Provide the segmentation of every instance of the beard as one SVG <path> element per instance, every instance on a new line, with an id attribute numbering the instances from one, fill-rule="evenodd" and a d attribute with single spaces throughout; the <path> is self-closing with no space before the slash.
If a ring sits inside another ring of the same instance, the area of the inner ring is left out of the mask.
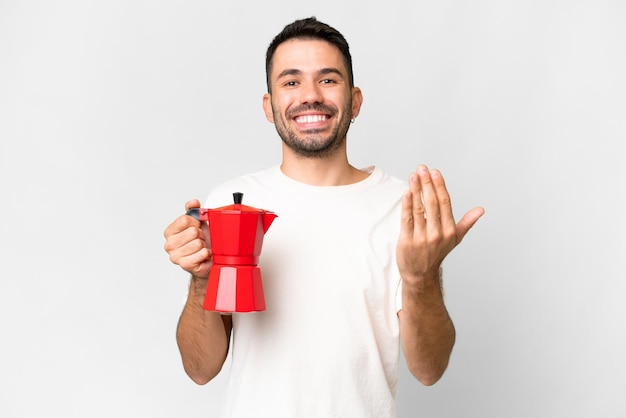
<path id="1" fill-rule="evenodd" d="M 277 110 L 273 108 L 275 127 L 284 144 L 301 157 L 310 158 L 322 158 L 332 154 L 344 145 L 347 133 L 350 125 L 351 103 L 347 103 L 342 112 L 342 117 L 332 129 L 330 133 L 325 136 L 322 129 L 309 129 L 302 132 L 304 136 L 299 136 L 292 128 L 288 127 L 286 121 L 293 119 L 294 115 L 302 112 L 311 111 L 315 111 L 330 115 L 336 115 L 338 113 L 336 108 L 319 104 L 311 105 L 302 105 L 287 112 L 284 119 Z"/>

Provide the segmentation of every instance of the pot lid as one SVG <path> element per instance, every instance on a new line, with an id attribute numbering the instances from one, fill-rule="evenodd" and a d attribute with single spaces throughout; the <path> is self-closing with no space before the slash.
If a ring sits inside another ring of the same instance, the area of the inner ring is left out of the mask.
<path id="1" fill-rule="evenodd" d="M 234 192 L 233 195 L 234 204 L 213 209 L 210 211 L 230 212 L 251 213 L 272 213 L 272 212 L 261 209 L 248 206 L 241 204 L 243 197 L 243 193 L 239 192 Z"/>

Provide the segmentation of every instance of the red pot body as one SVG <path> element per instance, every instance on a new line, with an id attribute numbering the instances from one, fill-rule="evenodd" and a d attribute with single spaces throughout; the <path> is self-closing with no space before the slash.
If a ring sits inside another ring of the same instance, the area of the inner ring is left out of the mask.
<path id="1" fill-rule="evenodd" d="M 262 219 L 264 215 L 260 213 L 246 212 L 209 211 L 208 216 L 211 244 L 213 255 L 213 262 L 216 264 L 229 265 L 257 265 L 261 253 L 264 234 Z"/>
<path id="2" fill-rule="evenodd" d="M 223 312 L 243 312 L 262 311 L 266 309 L 261 276 L 261 270 L 257 266 L 262 248 L 264 234 L 277 216 L 273 213 L 237 204 L 226 207 L 215 209 L 199 209 L 200 219 L 208 221 L 210 233 L 211 247 L 213 255 L 213 264 L 209 276 L 204 304 L 204 309 Z"/>

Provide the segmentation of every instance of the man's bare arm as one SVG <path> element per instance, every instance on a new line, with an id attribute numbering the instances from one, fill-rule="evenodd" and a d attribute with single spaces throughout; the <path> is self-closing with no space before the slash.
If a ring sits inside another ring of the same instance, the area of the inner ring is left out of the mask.
<path id="1" fill-rule="evenodd" d="M 169 255 L 172 262 L 191 274 L 188 297 L 178 324 L 176 336 L 179 349 L 185 370 L 192 380 L 199 384 L 205 384 L 216 376 L 221 369 L 228 353 L 232 325 L 231 316 L 223 316 L 217 312 L 205 311 L 203 306 L 209 272 L 212 264 L 212 255 L 207 224 L 186 215 L 182 215 L 166 228 L 164 235 L 166 239 L 165 248 Z M 185 211 L 201 206 L 198 200 L 188 201 L 185 207 Z"/>
<path id="2" fill-rule="evenodd" d="M 483 208 L 475 208 L 466 213 L 457 225 L 454 220 L 450 199 L 441 173 L 437 170 L 430 171 L 421 164 L 409 179 L 409 191 L 403 196 L 402 207 L 402 225 L 397 247 L 397 261 L 402 281 L 402 308 L 399 312 L 402 342 L 409 370 L 425 385 L 431 385 L 440 379 L 447 367 L 455 339 L 455 330 L 444 303 L 440 275 L 441 265 L 445 257 L 458 245 L 469 230 L 484 213 Z"/>
<path id="3" fill-rule="evenodd" d="M 194 382 L 201 385 L 206 384 L 220 372 L 228 353 L 232 324 L 231 316 L 204 310 L 202 306 L 206 289 L 207 279 L 192 277 L 187 301 L 178 324 L 176 336 L 179 349 L 185 371 Z"/>

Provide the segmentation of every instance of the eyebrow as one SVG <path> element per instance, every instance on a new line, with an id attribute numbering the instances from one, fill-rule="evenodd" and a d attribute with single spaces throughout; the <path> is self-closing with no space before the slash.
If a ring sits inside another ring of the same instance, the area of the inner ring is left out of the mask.
<path id="1" fill-rule="evenodd" d="M 343 74 L 336 68 L 324 68 L 319 71 L 320 76 L 321 75 L 334 74 L 338 75 L 343 78 Z"/>
<path id="2" fill-rule="evenodd" d="M 282 71 L 282 72 L 278 74 L 277 79 L 288 76 L 297 76 L 302 74 L 302 71 L 297 69 L 287 69 Z M 332 67 L 327 68 L 323 68 L 318 71 L 318 75 L 336 74 L 343 78 L 344 78 L 343 74 L 336 68 Z"/>

